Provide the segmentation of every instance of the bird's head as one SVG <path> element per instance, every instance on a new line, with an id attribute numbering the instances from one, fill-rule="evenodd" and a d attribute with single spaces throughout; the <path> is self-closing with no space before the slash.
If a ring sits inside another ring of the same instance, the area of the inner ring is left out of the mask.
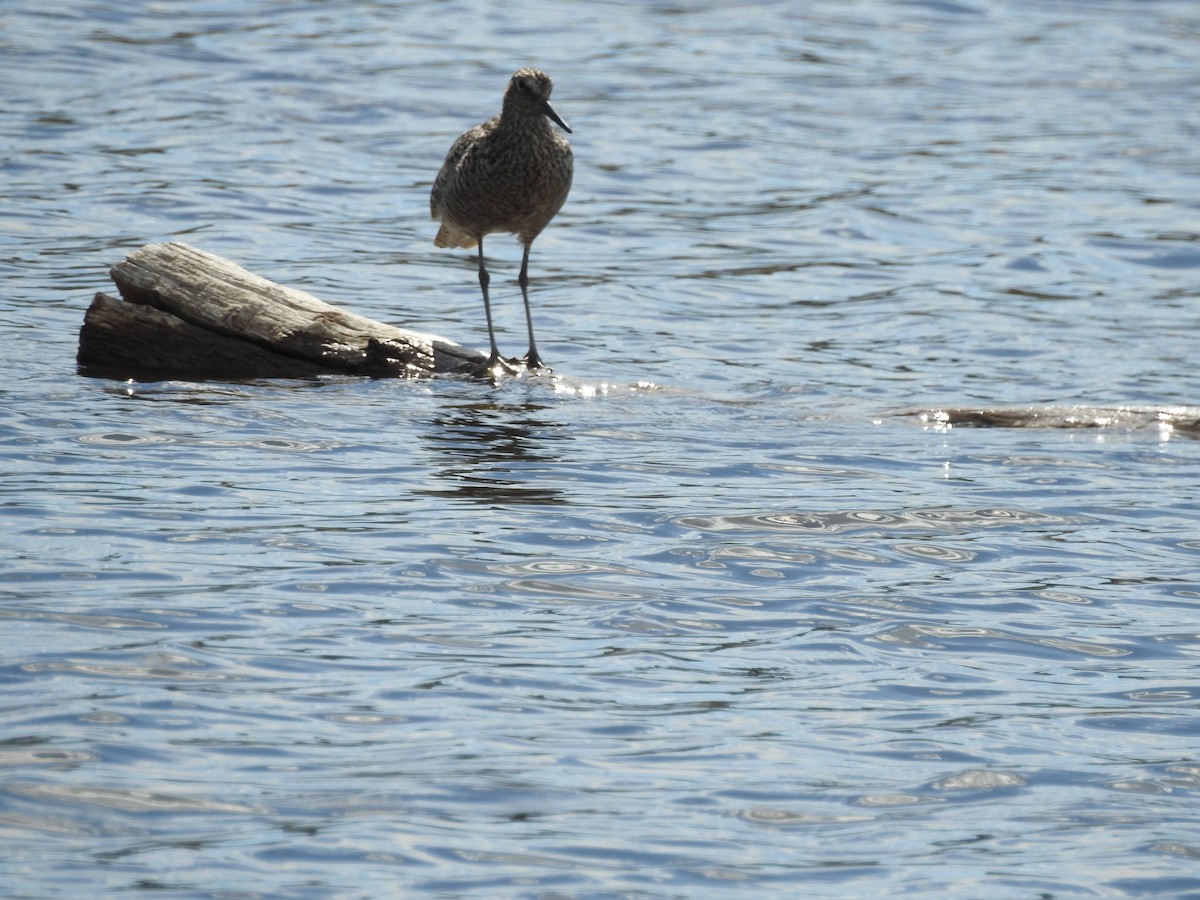
<path id="1" fill-rule="evenodd" d="M 513 74 L 505 94 L 505 107 L 513 106 L 523 110 L 535 110 L 553 121 L 569 134 L 573 132 L 555 111 L 549 102 L 553 86 L 551 79 L 542 71 L 532 68 L 522 68 Z"/>

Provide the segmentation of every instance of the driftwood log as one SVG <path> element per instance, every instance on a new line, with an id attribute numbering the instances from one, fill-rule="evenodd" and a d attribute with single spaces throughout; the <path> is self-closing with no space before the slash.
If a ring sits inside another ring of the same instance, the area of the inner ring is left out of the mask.
<path id="1" fill-rule="evenodd" d="M 122 299 L 98 292 L 88 310 L 80 334 L 77 361 L 84 373 L 145 380 L 179 377 L 210 379 L 240 379 L 345 374 L 379 377 L 418 376 L 448 373 L 481 374 L 486 355 L 436 336 L 381 323 L 334 307 L 303 291 L 278 285 L 222 258 L 179 242 L 145 245 L 114 266 L 110 274 Z"/>

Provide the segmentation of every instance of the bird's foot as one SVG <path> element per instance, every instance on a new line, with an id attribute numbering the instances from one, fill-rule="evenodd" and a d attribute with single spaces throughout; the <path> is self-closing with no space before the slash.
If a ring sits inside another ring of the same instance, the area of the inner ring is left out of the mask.
<path id="1" fill-rule="evenodd" d="M 478 374 L 487 376 L 516 375 L 520 370 L 518 366 L 514 365 L 515 361 L 510 361 L 501 356 L 498 351 L 493 351 L 481 365 Z"/>
<path id="2" fill-rule="evenodd" d="M 524 359 L 525 366 L 530 370 L 543 370 L 547 372 L 552 370 L 544 364 L 536 350 L 531 349 Z"/>

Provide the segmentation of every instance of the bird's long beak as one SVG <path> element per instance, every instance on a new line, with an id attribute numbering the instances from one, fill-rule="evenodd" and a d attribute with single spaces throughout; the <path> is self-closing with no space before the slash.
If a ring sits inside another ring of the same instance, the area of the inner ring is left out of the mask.
<path id="1" fill-rule="evenodd" d="M 572 130 L 554 110 L 548 101 L 542 101 L 541 106 L 545 115 L 557 124 L 568 133 L 573 133 Z"/>

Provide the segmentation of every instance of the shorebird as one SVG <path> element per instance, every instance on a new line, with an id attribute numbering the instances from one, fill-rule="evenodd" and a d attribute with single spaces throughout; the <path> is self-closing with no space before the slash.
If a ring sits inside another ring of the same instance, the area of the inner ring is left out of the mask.
<path id="1" fill-rule="evenodd" d="M 525 361 L 530 369 L 544 366 L 536 348 L 528 296 L 528 264 L 531 244 L 561 208 L 569 192 L 573 173 L 573 155 L 568 141 L 550 125 L 551 121 L 570 134 L 571 130 L 549 103 L 553 83 L 545 73 L 533 68 L 522 68 L 513 74 L 506 89 L 500 115 L 461 134 L 452 145 L 433 186 L 430 199 L 431 215 L 441 223 L 433 244 L 438 247 L 478 248 L 478 276 L 485 306 L 490 345 L 487 369 L 502 361 L 495 338 L 488 289 L 490 279 L 484 262 L 483 237 L 496 232 L 515 233 L 524 248 L 518 283 L 523 297 L 530 344 Z"/>

